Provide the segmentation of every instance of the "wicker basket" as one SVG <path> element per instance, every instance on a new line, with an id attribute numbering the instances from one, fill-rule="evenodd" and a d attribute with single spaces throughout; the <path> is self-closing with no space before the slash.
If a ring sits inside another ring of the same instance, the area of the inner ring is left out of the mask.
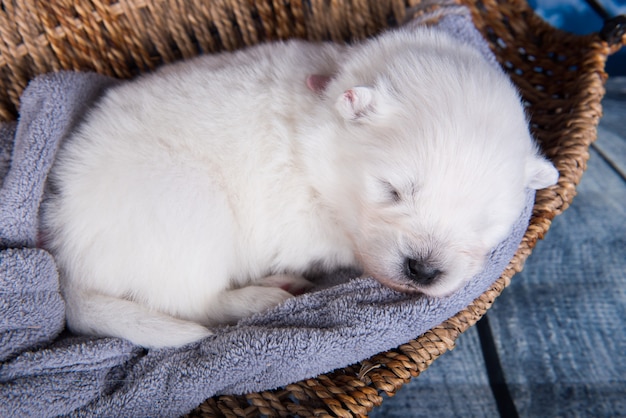
<path id="1" fill-rule="evenodd" d="M 609 21 L 601 33 L 580 37 L 556 30 L 539 19 L 524 1 L 460 0 L 470 7 L 477 27 L 482 31 L 502 65 L 520 89 L 527 104 L 533 131 L 547 155 L 555 164 L 561 175 L 558 185 L 538 192 L 531 223 L 517 252 L 500 279 L 487 291 L 457 315 L 406 344 L 358 364 L 324 375 L 292 384 L 277 390 L 238 396 L 222 396 L 209 399 L 192 412 L 191 416 L 362 416 L 382 402 L 382 392 L 390 395 L 429 366 L 438 356 L 453 348 L 457 337 L 480 319 L 516 273 L 520 271 L 537 240 L 543 238 L 553 218 L 567 208 L 574 196 L 588 158 L 588 147 L 595 140 L 606 76 L 604 68 L 607 57 L 626 43 L 624 21 Z M 405 18 L 409 9 L 421 0 L 216 0 L 212 1 L 158 0 L 15 0 L 0 2 L 0 121 L 16 118 L 20 94 L 33 77 L 42 73 L 64 69 L 87 70 L 124 78 L 149 70 L 161 64 L 203 53 L 234 49 L 264 41 L 292 37 L 341 41 L 368 36 Z"/>

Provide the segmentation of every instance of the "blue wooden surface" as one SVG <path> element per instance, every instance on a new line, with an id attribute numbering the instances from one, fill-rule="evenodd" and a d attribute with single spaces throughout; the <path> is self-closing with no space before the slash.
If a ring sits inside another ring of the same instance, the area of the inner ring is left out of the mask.
<path id="1" fill-rule="evenodd" d="M 520 417 L 626 417 L 626 176 L 626 77 L 609 79 L 597 143 L 593 145 L 587 170 L 578 189 L 578 194 L 570 208 L 555 219 L 545 239 L 537 244 L 522 273 L 516 275 L 488 313 L 489 324 L 512 405 Z M 502 416 L 488 379 L 488 372 L 475 326 L 458 340 L 457 348 L 441 357 L 425 372 L 372 412 L 371 417 L 494 417 Z"/>

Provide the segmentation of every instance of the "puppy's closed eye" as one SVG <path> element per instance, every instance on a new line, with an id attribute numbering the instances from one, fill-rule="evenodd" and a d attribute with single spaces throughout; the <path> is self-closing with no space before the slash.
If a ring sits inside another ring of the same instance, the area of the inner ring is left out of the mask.
<path id="1" fill-rule="evenodd" d="M 402 195 L 399 190 L 395 187 L 388 181 L 384 180 L 380 180 L 381 185 L 384 191 L 386 197 L 386 201 L 393 203 L 400 203 L 402 200 Z"/>

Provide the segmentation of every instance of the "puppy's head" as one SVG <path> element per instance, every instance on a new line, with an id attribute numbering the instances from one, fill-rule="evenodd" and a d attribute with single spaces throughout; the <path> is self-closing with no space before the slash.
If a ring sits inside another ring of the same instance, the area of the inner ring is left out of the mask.
<path id="1" fill-rule="evenodd" d="M 344 155 L 350 155 L 353 160 L 345 163 L 354 170 L 348 175 L 358 177 L 358 185 L 349 199 L 359 202 L 353 212 L 356 219 L 351 232 L 358 257 L 365 272 L 392 288 L 405 291 L 417 291 L 433 296 L 444 296 L 459 288 L 482 269 L 492 249 L 507 236 L 523 210 L 527 188 L 537 189 L 556 184 L 558 173 L 551 163 L 539 155 L 529 132 L 520 98 L 508 79 L 489 65 L 477 54 L 461 50 L 460 54 L 426 54 L 389 63 L 386 69 L 365 83 L 344 89 L 336 101 L 336 111 L 343 120 L 341 140 L 345 142 Z"/>

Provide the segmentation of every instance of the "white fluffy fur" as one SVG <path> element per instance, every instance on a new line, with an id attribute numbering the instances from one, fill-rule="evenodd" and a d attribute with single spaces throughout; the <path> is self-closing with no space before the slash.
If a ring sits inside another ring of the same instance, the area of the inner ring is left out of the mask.
<path id="1" fill-rule="evenodd" d="M 506 236 L 523 208 L 525 187 L 541 188 L 554 184 L 558 176 L 553 166 L 539 155 L 529 133 L 520 100 L 508 79 L 489 65 L 478 52 L 433 29 L 405 30 L 400 29 L 351 47 L 298 41 L 260 46 L 238 52 L 208 56 L 170 66 L 109 90 L 62 146 L 51 174 L 49 193 L 42 210 L 42 233 L 59 266 L 69 328 L 75 332 L 125 338 L 147 347 L 180 346 L 211 334 L 207 327 L 232 322 L 282 302 L 296 292 L 309 284 L 300 276 L 314 265 L 328 270 L 341 266 L 355 266 L 393 288 L 439 296 L 452 292 L 480 270 L 489 251 Z M 424 268 L 433 281 L 415 280 L 415 268 L 407 269 L 409 259 L 412 267 Z"/>

